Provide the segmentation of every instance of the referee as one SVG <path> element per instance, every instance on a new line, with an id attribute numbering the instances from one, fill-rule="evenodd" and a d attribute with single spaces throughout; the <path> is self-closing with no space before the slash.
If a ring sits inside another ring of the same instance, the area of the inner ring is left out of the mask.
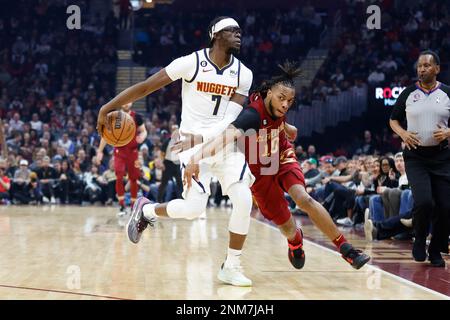
<path id="1" fill-rule="evenodd" d="M 415 261 L 426 261 L 426 239 L 429 231 L 431 221 L 432 238 L 428 248 L 428 257 L 432 265 L 438 267 L 446 267 L 440 252 L 448 252 L 449 221 L 450 211 L 450 151 L 448 145 L 448 139 L 450 135 L 449 123 L 450 113 L 450 87 L 435 80 L 440 70 L 440 60 L 437 54 L 431 51 L 422 51 L 419 56 L 417 63 L 418 82 L 406 88 L 400 95 L 393 109 L 390 120 L 390 126 L 401 138 L 406 146 L 404 156 L 406 171 L 411 187 L 414 200 L 413 219 L 415 238 L 412 254 Z M 406 118 L 407 130 L 403 128 L 401 124 Z"/>

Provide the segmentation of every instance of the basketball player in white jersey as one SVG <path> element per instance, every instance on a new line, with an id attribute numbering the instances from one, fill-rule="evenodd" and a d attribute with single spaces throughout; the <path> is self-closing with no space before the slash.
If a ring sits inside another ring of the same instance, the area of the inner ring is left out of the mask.
<path id="1" fill-rule="evenodd" d="M 210 46 L 172 61 L 168 66 L 146 80 L 125 90 L 101 108 L 98 117 L 98 129 L 100 133 L 106 122 L 106 115 L 125 104 L 136 101 L 178 79 L 182 79 L 182 109 L 180 129 L 181 139 L 196 136 L 206 142 L 220 133 L 237 117 L 247 99 L 253 76 L 251 71 L 233 55 L 239 52 L 241 41 L 241 29 L 234 19 L 227 17 L 219 17 L 212 21 L 209 28 Z M 202 160 L 198 179 L 192 187 L 183 191 L 183 199 L 178 199 L 162 204 L 153 203 L 144 197 L 138 198 L 133 208 L 127 227 L 128 237 L 134 243 L 138 243 L 142 233 L 149 223 L 152 227 L 157 217 L 195 219 L 205 211 L 210 191 L 209 187 L 211 178 L 215 176 L 219 179 L 224 194 L 228 194 L 233 206 L 228 228 L 230 237 L 227 256 L 218 273 L 218 278 L 223 282 L 237 286 L 251 286 L 253 282 L 244 275 L 240 262 L 241 251 L 249 229 L 252 200 L 250 187 L 254 180 L 242 152 L 233 152 Z M 187 160 L 202 144 L 179 154 L 182 169 Z"/>

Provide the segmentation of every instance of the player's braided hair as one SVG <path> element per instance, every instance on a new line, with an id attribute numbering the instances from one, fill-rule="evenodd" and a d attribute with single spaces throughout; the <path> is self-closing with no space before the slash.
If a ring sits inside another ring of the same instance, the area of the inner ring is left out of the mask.
<path id="1" fill-rule="evenodd" d="M 282 66 L 279 63 L 278 67 L 282 70 L 281 74 L 275 76 L 270 79 L 263 82 L 260 87 L 259 87 L 254 91 L 259 93 L 263 98 L 265 98 L 268 90 L 272 88 L 276 85 L 281 84 L 288 87 L 295 88 L 295 80 L 301 75 L 302 71 L 298 66 L 297 68 L 297 63 L 289 61 L 285 61 Z"/>

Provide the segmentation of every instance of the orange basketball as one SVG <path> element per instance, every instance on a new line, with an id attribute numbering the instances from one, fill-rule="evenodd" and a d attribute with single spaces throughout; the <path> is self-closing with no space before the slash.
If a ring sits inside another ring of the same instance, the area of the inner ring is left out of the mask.
<path id="1" fill-rule="evenodd" d="M 107 118 L 107 123 L 108 125 L 103 128 L 102 136 L 108 144 L 117 147 L 123 146 L 127 144 L 135 137 L 136 127 L 135 121 L 133 119 L 128 113 L 119 110 L 108 113 Z M 109 125 L 109 129 L 107 128 Z"/>

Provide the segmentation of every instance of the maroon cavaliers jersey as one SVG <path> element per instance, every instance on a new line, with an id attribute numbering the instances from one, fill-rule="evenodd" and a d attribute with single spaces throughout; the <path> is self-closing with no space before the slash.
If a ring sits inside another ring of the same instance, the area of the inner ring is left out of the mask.
<path id="1" fill-rule="evenodd" d="M 275 172 L 265 174 L 277 174 L 279 167 L 283 164 L 297 161 L 293 147 L 291 143 L 287 139 L 284 128 L 285 122 L 285 117 L 273 119 L 265 109 L 263 98 L 257 94 L 250 95 L 250 103 L 247 108 L 253 108 L 258 112 L 260 120 L 259 129 L 256 135 L 256 140 L 254 135 L 246 139 L 246 159 L 252 172 L 256 177 L 265 173 L 260 169 L 272 167 L 275 168 Z M 274 162 L 278 162 L 278 166 L 274 167 Z M 255 148 L 255 141 L 257 141 L 257 148 Z"/>

